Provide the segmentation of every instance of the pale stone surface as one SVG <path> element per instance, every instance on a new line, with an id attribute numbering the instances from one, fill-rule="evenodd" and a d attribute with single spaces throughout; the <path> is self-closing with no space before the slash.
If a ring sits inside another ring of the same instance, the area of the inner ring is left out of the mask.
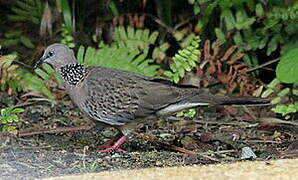
<path id="1" fill-rule="evenodd" d="M 105 180 L 124 180 L 129 179 L 134 180 L 164 180 L 168 179 L 175 180 L 181 180 L 214 179 L 218 180 L 227 179 L 238 179 L 247 179 L 252 180 L 259 179 L 261 180 L 266 179 L 280 179 L 284 180 L 298 179 L 298 159 L 280 159 L 282 160 L 266 161 L 253 161 L 239 162 L 227 164 L 223 164 L 202 166 L 175 167 L 159 168 L 152 168 L 135 170 L 115 171 L 109 171 L 98 173 L 76 175 L 60 177 L 49 178 L 45 180 L 92 180 L 96 179 Z"/>

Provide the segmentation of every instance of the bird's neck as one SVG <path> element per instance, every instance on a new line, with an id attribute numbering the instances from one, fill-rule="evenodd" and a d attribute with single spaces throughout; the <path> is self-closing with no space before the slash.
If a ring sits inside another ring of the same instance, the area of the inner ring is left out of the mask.
<path id="1" fill-rule="evenodd" d="M 81 64 L 75 63 L 70 63 L 72 64 L 68 64 L 60 68 L 59 72 L 65 83 L 66 83 L 71 86 L 75 86 L 83 80 L 87 74 L 87 70 L 85 66 Z"/>

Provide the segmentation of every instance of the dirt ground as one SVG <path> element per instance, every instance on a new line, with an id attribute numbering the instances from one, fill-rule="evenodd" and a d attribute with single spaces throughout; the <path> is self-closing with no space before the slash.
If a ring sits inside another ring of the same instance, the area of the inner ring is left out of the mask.
<path id="1" fill-rule="evenodd" d="M 278 122 L 273 119 L 274 115 L 269 111 L 269 107 L 212 107 L 208 108 L 200 108 L 193 119 L 185 118 L 170 117 L 139 126 L 138 132 L 163 142 L 163 144 L 149 142 L 135 136 L 122 146 L 128 153 L 113 152 L 107 153 L 99 153 L 96 147 L 117 133 L 115 129 L 97 127 L 87 130 L 53 133 L 40 133 L 32 136 L 12 137 L 0 136 L 0 179 L 6 180 L 15 179 L 32 179 L 90 172 L 158 167 L 164 167 L 194 165 L 219 164 L 229 162 L 235 162 L 241 160 L 241 148 L 250 147 L 257 156 L 256 160 L 262 160 L 298 157 L 298 130 L 295 121 Z M 56 128 L 82 126 L 90 123 L 75 106 L 67 99 L 51 106 L 49 103 L 40 102 L 33 105 L 27 106 L 21 122 L 17 126 L 19 132 L 32 132 L 42 130 L 52 130 Z M 191 155 L 173 150 L 173 146 L 182 147 L 196 153 Z"/>

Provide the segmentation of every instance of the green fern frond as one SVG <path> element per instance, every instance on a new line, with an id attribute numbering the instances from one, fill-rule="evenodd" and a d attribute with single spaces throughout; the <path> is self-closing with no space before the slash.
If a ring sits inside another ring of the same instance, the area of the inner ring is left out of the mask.
<path id="1" fill-rule="evenodd" d="M 292 20 L 298 20 L 298 4 L 297 2 L 292 5 L 293 6 L 285 7 L 274 7 L 274 9 L 268 14 L 269 18 L 273 18 L 272 19 L 285 21 Z"/>
<path id="2" fill-rule="evenodd" d="M 71 48 L 74 48 L 75 46 L 74 42 L 73 44 L 74 38 L 72 35 L 72 33 L 66 25 L 67 24 L 62 24 L 61 29 L 61 36 L 62 38 L 60 42 L 62 44 L 64 44 Z"/>
<path id="3" fill-rule="evenodd" d="M 24 91 L 35 91 L 40 93 L 48 97 L 49 98 L 54 99 L 54 94 L 47 88 L 46 84 L 50 79 L 53 75 L 56 79 L 59 79 L 57 81 L 61 83 L 61 81 L 58 77 L 57 73 L 48 65 L 44 64 L 43 67 L 44 70 L 38 68 L 35 71 L 38 76 L 35 75 L 23 69 L 19 66 L 11 63 L 16 59 L 16 55 L 6 55 L 0 57 L 0 74 L 1 72 L 0 81 L 0 90 L 3 91 L 9 91 L 13 93 Z"/>
<path id="4" fill-rule="evenodd" d="M 24 90 L 27 91 L 33 91 L 38 92 L 42 94 L 51 99 L 54 99 L 55 97 L 53 93 L 45 86 L 45 80 L 37 76 L 30 73 L 24 73 L 23 77 L 22 78 L 22 82 L 21 82 L 24 86 Z"/>
<path id="5" fill-rule="evenodd" d="M 39 24 L 42 16 L 43 8 L 43 1 L 41 0 L 17 0 L 16 2 L 16 6 L 11 9 L 14 14 L 12 15 L 8 15 L 8 18 L 13 21 L 20 22 L 31 22 L 35 24 Z"/>
<path id="6" fill-rule="evenodd" d="M 186 48 L 178 51 L 173 58 L 173 62 L 170 66 L 171 71 L 165 71 L 164 73 L 168 78 L 176 83 L 177 83 L 181 80 L 180 79 L 184 77 L 186 73 L 190 71 L 195 67 L 198 60 L 198 55 L 201 53 L 199 49 L 198 50 L 200 39 L 198 36 L 195 36 L 190 43 Z"/>
<path id="7" fill-rule="evenodd" d="M 77 58 L 80 63 L 90 66 L 100 66 L 119 69 L 125 70 L 141 74 L 148 76 L 156 76 L 159 65 L 152 65 L 153 60 L 149 59 L 146 59 L 147 53 L 136 50 L 131 50 L 126 48 L 108 47 L 104 47 L 101 49 L 97 49 L 90 47 L 85 48 L 84 46 L 80 46 L 79 50 L 77 54 Z"/>
<path id="8" fill-rule="evenodd" d="M 149 29 L 136 29 L 130 26 L 126 27 L 126 28 L 123 26 L 119 26 L 115 28 L 115 33 L 114 44 L 111 44 L 123 48 L 128 48 L 131 50 L 139 49 L 142 50 L 147 50 L 149 47 L 149 45 L 154 44 L 157 38 L 159 33 L 157 32 L 150 33 Z"/>
<path id="9" fill-rule="evenodd" d="M 15 60 L 17 56 L 10 54 L 12 55 L 8 55 L 2 56 L 0 58 L 0 90 L 2 91 L 6 91 L 11 88 L 12 92 L 19 92 L 20 88 L 18 86 L 14 86 L 16 81 L 17 81 L 17 76 L 14 71 L 20 67 L 16 65 L 13 65 L 13 61 Z"/>
<path id="10" fill-rule="evenodd" d="M 50 87 L 53 87 L 52 78 L 53 76 L 55 81 L 57 84 L 55 85 L 59 86 L 62 84 L 62 80 L 60 77 L 50 65 L 46 64 L 42 64 L 42 68 L 38 68 L 34 70 L 35 74 L 19 69 L 15 72 L 18 76 L 18 85 L 22 87 L 24 91 L 34 91 L 39 93 L 51 99 L 55 99 L 55 97 L 54 93 L 50 90 L 49 86 L 49 82 L 51 83 Z"/>
<path id="11" fill-rule="evenodd" d="M 161 60 L 165 58 L 166 57 L 166 53 L 165 53 L 170 46 L 169 43 L 165 42 L 159 45 L 156 41 L 160 33 L 156 31 L 152 32 L 151 33 L 149 29 L 138 29 L 130 26 L 124 27 L 126 26 L 117 26 L 114 30 L 114 36 L 113 41 L 110 45 L 105 44 L 101 41 L 98 46 L 99 48 L 108 46 L 112 48 L 126 48 L 130 50 L 138 50 L 144 52 L 146 55 L 150 47 L 150 54 L 147 54 L 155 60 Z M 96 43 L 97 41 L 96 35 L 93 35 L 93 39 Z"/>
<path id="12" fill-rule="evenodd" d="M 152 55 L 153 60 L 154 59 L 158 59 L 161 60 L 165 58 L 166 56 L 165 51 L 166 53 L 166 51 L 170 46 L 170 44 L 166 42 L 154 48 Z"/>
<path id="13" fill-rule="evenodd" d="M 24 32 L 17 30 L 10 32 L 4 34 L 4 38 L 2 39 L 0 39 L 1 43 L 4 47 L 15 46 L 21 44 L 27 47 L 28 48 L 34 48 L 34 45 L 30 39 L 22 34 Z"/>
<path id="14" fill-rule="evenodd" d="M 0 124 L 1 124 L 0 128 L 0 132 L 7 132 L 14 131 L 16 128 L 14 124 L 15 123 L 20 121 L 18 120 L 22 119 L 16 114 L 24 112 L 24 109 L 22 108 L 7 107 L 7 108 L 0 109 Z"/>

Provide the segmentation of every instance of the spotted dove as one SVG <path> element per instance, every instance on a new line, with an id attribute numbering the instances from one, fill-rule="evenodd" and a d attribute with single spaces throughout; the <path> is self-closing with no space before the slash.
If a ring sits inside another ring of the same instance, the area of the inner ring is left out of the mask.
<path id="1" fill-rule="evenodd" d="M 186 109 L 200 106 L 217 105 L 240 105 L 253 104 L 257 105 L 269 103 L 266 99 L 251 97 L 231 97 L 215 95 L 210 94 L 199 88 L 192 86 L 178 85 L 166 80 L 144 76 L 131 72 L 115 69 L 96 66 L 86 66 L 78 63 L 72 51 L 67 46 L 60 44 L 53 44 L 46 48 L 42 57 L 36 64 L 35 67 L 39 66 L 42 63 L 49 63 L 60 74 L 64 82 L 64 85 L 71 99 L 79 108 L 83 112 L 92 119 L 99 124 L 117 128 L 121 134 L 121 138 L 119 135 L 99 147 L 104 148 L 101 152 L 107 152 L 113 150 L 124 151 L 120 147 L 133 133 L 138 123 L 147 120 L 153 120 L 160 116 L 165 116 Z"/>

